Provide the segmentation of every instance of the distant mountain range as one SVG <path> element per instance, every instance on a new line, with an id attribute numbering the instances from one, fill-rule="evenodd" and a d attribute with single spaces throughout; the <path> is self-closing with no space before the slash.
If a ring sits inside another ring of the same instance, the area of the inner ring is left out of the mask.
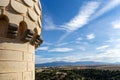
<path id="1" fill-rule="evenodd" d="M 87 61 L 73 62 L 67 62 L 61 61 L 58 61 L 54 62 L 48 63 L 38 64 L 34 65 L 37 67 L 50 67 L 63 66 L 80 66 L 93 65 L 100 65 L 111 64 L 109 63 L 101 62 Z M 110 63 L 113 64 L 120 64 L 120 63 Z"/>

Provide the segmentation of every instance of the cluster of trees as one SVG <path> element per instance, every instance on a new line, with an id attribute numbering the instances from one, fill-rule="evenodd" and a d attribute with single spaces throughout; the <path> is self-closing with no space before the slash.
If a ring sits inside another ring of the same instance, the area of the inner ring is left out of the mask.
<path id="1" fill-rule="evenodd" d="M 64 70 L 60 69 L 61 70 L 54 69 L 50 70 L 52 69 L 49 70 L 40 72 L 36 72 L 36 80 L 120 80 L 120 71 L 116 71 L 104 70 L 88 69 L 80 70 L 75 70 L 77 69 L 71 70 L 66 70 L 62 69 Z"/>

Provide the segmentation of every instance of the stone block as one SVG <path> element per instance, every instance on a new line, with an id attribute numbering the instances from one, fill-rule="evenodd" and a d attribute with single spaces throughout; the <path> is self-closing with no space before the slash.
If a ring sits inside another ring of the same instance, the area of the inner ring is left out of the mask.
<path id="1" fill-rule="evenodd" d="M 33 53 L 33 55 L 35 51 L 35 47 L 33 45 L 29 45 L 28 47 L 28 51 L 29 53 Z"/>
<path id="2" fill-rule="evenodd" d="M 0 74 L 0 80 L 22 80 L 22 73 L 3 73 L 5 74 Z"/>
<path id="3" fill-rule="evenodd" d="M 28 62 L 28 71 L 34 71 L 35 70 L 35 66 L 34 62 Z"/>
<path id="4" fill-rule="evenodd" d="M 35 80 L 35 71 L 32 71 L 32 80 Z"/>
<path id="5" fill-rule="evenodd" d="M 12 50 L 21 51 L 27 51 L 27 44 L 21 43 L 15 43 L 17 44 L 10 42 L 12 43 L 3 42 L 5 43 L 0 43 L 0 49 Z"/>
<path id="6" fill-rule="evenodd" d="M 23 72 L 23 80 L 33 80 L 32 77 L 32 76 L 31 72 Z"/>
<path id="7" fill-rule="evenodd" d="M 24 60 L 27 61 L 33 61 L 33 54 L 30 54 L 26 52 L 24 52 Z"/>
<path id="8" fill-rule="evenodd" d="M 0 50 L 0 60 L 9 60 L 22 61 L 23 52 L 18 51 L 6 50 Z"/>
<path id="9" fill-rule="evenodd" d="M 27 63 L 26 62 L 22 62 L 8 61 L 0 61 L 0 73 L 13 72 L 23 72 L 27 70 Z M 1 79 L 1 78 L 0 77 L 0 79 Z"/>

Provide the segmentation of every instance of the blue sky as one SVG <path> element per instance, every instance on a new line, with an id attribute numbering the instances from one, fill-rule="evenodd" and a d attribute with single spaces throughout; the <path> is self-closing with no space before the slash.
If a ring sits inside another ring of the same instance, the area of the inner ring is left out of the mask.
<path id="1" fill-rule="evenodd" d="M 43 27 L 42 33 L 42 37 L 44 41 L 44 42 L 40 47 L 36 49 L 36 63 L 43 63 L 57 61 L 66 61 L 70 62 L 83 61 L 90 61 L 109 62 L 120 62 L 120 0 L 41 0 L 43 18 L 42 23 L 42 29 Z"/>

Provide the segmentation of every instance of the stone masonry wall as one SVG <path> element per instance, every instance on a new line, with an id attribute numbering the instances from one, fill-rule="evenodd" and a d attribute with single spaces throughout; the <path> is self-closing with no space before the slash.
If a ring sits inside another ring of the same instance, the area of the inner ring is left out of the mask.
<path id="1" fill-rule="evenodd" d="M 0 0 L 0 80 L 35 80 L 35 48 L 37 48 L 42 42 L 41 37 L 40 39 L 42 29 L 41 25 L 42 17 L 41 6 L 39 0 Z"/>
<path id="2" fill-rule="evenodd" d="M 35 67 L 33 66 L 35 65 L 34 58 L 35 60 L 34 55 L 35 55 L 34 52 L 35 49 L 34 46 L 33 46 L 28 43 L 24 43 L 24 44 L 19 43 L 13 44 L 15 43 L 11 43 L 7 42 L 10 40 L 6 38 L 6 39 L 2 38 L 3 39 L 4 39 L 4 42 L 2 41 L 0 41 L 0 80 L 35 80 L 34 71 Z M 6 44 L 5 42 L 6 40 Z M 1 40 L 1 37 L 0 39 Z"/>

